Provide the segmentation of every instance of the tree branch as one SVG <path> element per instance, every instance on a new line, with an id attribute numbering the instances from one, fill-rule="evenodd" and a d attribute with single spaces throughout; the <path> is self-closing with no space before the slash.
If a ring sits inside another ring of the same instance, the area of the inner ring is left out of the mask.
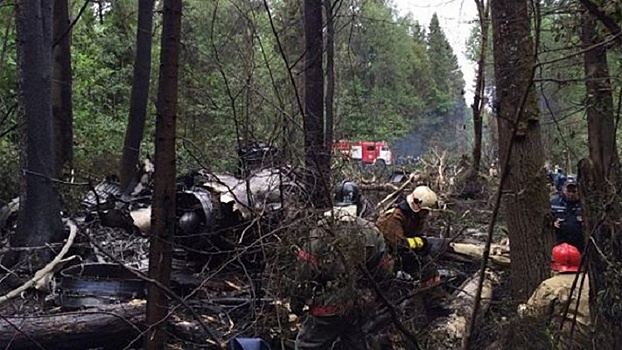
<path id="1" fill-rule="evenodd" d="M 606 13 L 596 4 L 589 0 L 578 0 L 584 7 L 588 11 L 599 20 L 603 23 L 603 24 L 610 32 L 614 37 L 615 41 L 622 46 L 622 29 L 616 22 L 613 18 Z"/>

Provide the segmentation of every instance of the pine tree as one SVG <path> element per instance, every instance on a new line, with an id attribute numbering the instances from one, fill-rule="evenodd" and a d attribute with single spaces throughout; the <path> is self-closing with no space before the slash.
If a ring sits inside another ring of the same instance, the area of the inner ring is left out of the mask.
<path id="1" fill-rule="evenodd" d="M 428 55 L 436 86 L 436 100 L 434 104 L 437 106 L 435 113 L 437 123 L 444 130 L 442 135 L 438 135 L 441 141 L 449 142 L 457 139 L 458 133 L 462 128 L 466 120 L 466 105 L 462 96 L 465 84 L 457 58 L 439 23 L 438 17 L 435 12 L 431 19 L 427 36 Z"/>

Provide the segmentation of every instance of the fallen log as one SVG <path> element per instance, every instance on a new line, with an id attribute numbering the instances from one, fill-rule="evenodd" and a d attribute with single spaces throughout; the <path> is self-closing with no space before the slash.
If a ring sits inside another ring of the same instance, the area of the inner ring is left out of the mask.
<path id="1" fill-rule="evenodd" d="M 146 308 L 146 302 L 142 300 L 135 300 L 128 303 L 111 305 L 70 312 L 46 315 L 0 317 L 0 348 L 21 349 L 51 348 L 58 349 L 83 349 L 99 347 L 114 349 L 120 349 L 134 342 L 140 341 L 140 335 Z"/>
<path id="2" fill-rule="evenodd" d="M 83 349 L 100 348 L 114 350 L 128 348 L 139 347 L 142 341 L 142 333 L 146 327 L 145 321 L 146 301 L 136 299 L 127 303 L 101 306 L 74 311 L 51 314 L 4 317 L 0 315 L 0 349 Z M 168 321 L 168 330 L 178 338 L 207 346 L 216 349 L 223 349 L 226 345 L 213 340 L 214 334 L 207 332 L 202 324 L 195 320 L 185 320 L 172 313 Z M 208 321 L 217 325 L 224 322 L 217 317 L 219 312 L 217 307 L 210 312 L 215 316 L 201 315 Z M 211 329 L 221 339 L 223 335 L 218 329 Z"/>
<path id="3" fill-rule="evenodd" d="M 448 254 L 457 254 L 467 256 L 478 261 L 482 260 L 485 244 L 451 243 L 450 243 L 448 247 L 452 248 L 447 251 Z M 505 268 L 510 267 L 510 257 L 509 246 L 493 244 L 490 251 L 489 261 L 494 264 Z"/>
<path id="4" fill-rule="evenodd" d="M 449 304 L 449 308 L 453 311 L 449 316 L 438 318 L 432 322 L 429 328 L 430 332 L 428 334 L 426 348 L 440 350 L 461 349 L 463 340 L 467 336 L 468 326 L 474 305 L 475 295 L 477 290 L 480 271 L 478 271 L 461 285 L 456 294 Z M 485 275 L 482 292 L 478 317 L 481 317 L 487 310 L 492 298 L 493 287 L 493 283 L 498 280 L 498 274 L 491 269 L 487 269 Z"/>

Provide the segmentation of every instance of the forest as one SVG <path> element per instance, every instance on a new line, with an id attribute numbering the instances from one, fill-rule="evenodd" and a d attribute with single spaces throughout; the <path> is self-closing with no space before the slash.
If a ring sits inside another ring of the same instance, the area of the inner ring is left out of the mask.
<path id="1" fill-rule="evenodd" d="M 336 283 L 340 292 L 365 304 L 355 323 L 368 349 L 618 349 L 622 341 L 622 240 L 618 234 L 622 199 L 616 185 L 621 176 L 616 133 L 622 104 L 622 3 L 602 0 L 473 0 L 479 14 L 472 19 L 469 39 L 460 49 L 475 66 L 475 81 L 467 81 L 437 13 L 425 24 L 385 0 L 0 0 L 0 233 L 0 348 L 14 349 L 306 349 L 302 340 L 314 311 L 311 298 L 298 310 L 294 290 L 304 283 L 298 281 L 305 246 L 320 229 L 339 236 L 338 195 L 348 182 L 357 186 L 356 216 L 377 230 L 387 255 L 402 263 L 379 223 L 385 215 L 409 200 L 422 185 L 434 191 L 434 210 L 416 201 L 429 215 L 410 239 L 422 237 L 426 261 L 437 270 L 439 284 L 429 288 L 422 269 L 411 276 L 397 265 L 383 285 L 347 257 L 367 257 L 369 247 L 329 240 L 345 267 Z M 560 204 L 573 209 L 582 245 L 572 274 L 553 269 L 560 240 Z M 544 315 L 528 312 L 547 280 L 575 275 L 564 288 L 552 288 L 566 298 Z M 371 142 L 389 146 L 391 157 L 369 162 L 354 158 L 353 147 Z M 444 290 L 443 314 L 431 314 L 426 300 L 429 290 Z M 345 332 L 320 349 L 350 349 Z M 578 196 L 572 205 L 564 192 L 573 182 Z M 349 146 L 345 153 L 334 147 L 338 141 Z"/>

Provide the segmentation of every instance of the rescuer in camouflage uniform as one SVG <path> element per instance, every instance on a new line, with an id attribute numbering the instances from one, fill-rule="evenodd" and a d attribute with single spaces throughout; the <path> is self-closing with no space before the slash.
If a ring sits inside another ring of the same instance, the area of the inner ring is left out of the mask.
<path id="1" fill-rule="evenodd" d="M 395 269 L 404 272 L 420 281 L 420 287 L 426 289 L 423 298 L 429 318 L 445 315 L 449 312 L 445 307 L 445 293 L 440 287 L 440 277 L 437 269 L 429 254 L 431 245 L 423 234 L 425 223 L 430 211 L 438 208 L 438 196 L 427 186 L 418 186 L 404 200 L 398 203 L 381 215 L 376 222 L 376 225 L 383 235 L 387 243 L 388 252 L 396 259 Z"/>
<path id="2" fill-rule="evenodd" d="M 557 330 L 561 329 L 562 335 L 560 339 L 559 349 L 584 349 L 589 343 L 589 332 L 591 325 L 589 307 L 589 282 L 588 277 L 584 272 L 580 272 L 581 253 L 576 247 L 567 243 L 563 243 L 554 247 L 552 251 L 552 277 L 543 281 L 536 289 L 527 302 L 519 307 L 519 314 L 541 317 L 546 317 L 551 323 L 552 329 Z M 576 326 L 571 326 L 576 318 Z M 571 287 L 575 284 L 574 291 Z M 571 334 L 571 328 L 575 329 Z"/>
<path id="3" fill-rule="evenodd" d="M 361 328 L 374 306 L 374 294 L 370 287 L 370 283 L 377 283 L 389 277 L 392 262 L 385 254 L 385 245 L 384 240 L 374 224 L 357 216 L 356 204 L 360 199 L 358 188 L 353 182 L 342 182 L 337 188 L 334 209 L 310 233 L 302 244 L 298 254 L 297 284 L 291 298 L 291 307 L 293 312 L 300 315 L 305 304 L 309 306 L 309 313 L 296 339 L 296 350 L 330 349 L 334 341 L 340 339 L 343 349 L 366 349 L 365 335 Z"/>

